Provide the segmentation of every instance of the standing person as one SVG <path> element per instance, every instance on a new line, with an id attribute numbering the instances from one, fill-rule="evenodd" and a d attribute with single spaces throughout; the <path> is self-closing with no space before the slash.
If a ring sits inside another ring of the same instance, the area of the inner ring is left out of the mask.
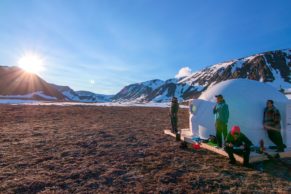
<path id="1" fill-rule="evenodd" d="M 240 154 L 238 155 L 243 155 L 244 161 L 243 160 L 243 165 L 247 167 L 249 166 L 249 161 L 250 149 L 251 145 L 253 145 L 251 141 L 242 133 L 239 126 L 233 126 L 231 130 L 228 134 L 226 138 L 225 149 L 229 156 L 229 163 L 231 164 L 235 164 L 236 162 L 235 157 L 234 159 L 233 153 Z"/>
<path id="2" fill-rule="evenodd" d="M 179 106 L 178 101 L 176 97 L 173 97 L 172 100 L 170 112 L 171 123 L 172 127 L 172 132 L 176 134 L 178 133 L 178 114 Z"/>
<path id="3" fill-rule="evenodd" d="M 229 111 L 228 106 L 225 101 L 222 95 L 216 95 L 216 100 L 217 102 L 213 109 L 213 113 L 215 114 L 215 120 L 216 136 L 218 147 L 222 148 L 222 134 L 224 137 L 224 141 L 227 135 L 227 125 L 229 117 Z"/>
<path id="4" fill-rule="evenodd" d="M 264 128 L 267 132 L 270 139 L 277 147 L 277 152 L 284 152 L 284 148 L 286 147 L 283 143 L 282 137 L 280 132 L 281 128 L 281 122 L 280 124 L 281 119 L 279 110 L 272 104 L 274 104 L 273 100 L 267 100 L 266 107 L 264 110 L 263 120 L 263 124 Z"/>

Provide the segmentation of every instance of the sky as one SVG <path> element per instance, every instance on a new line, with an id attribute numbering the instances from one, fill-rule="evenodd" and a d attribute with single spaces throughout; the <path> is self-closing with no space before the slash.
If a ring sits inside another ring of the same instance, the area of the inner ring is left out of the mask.
<path id="1" fill-rule="evenodd" d="M 291 48 L 291 0 L 285 0 L 146 0 L 0 0 L 0 65 L 7 66 L 16 66 L 21 58 L 27 53 L 34 53 L 43 59 L 44 67 L 42 71 L 37 74 L 50 83 L 69 86 L 75 90 L 86 90 L 101 94 L 115 94 L 125 86 L 134 83 L 155 79 L 164 80 L 189 74 L 220 62 L 243 57 L 266 51 Z"/>

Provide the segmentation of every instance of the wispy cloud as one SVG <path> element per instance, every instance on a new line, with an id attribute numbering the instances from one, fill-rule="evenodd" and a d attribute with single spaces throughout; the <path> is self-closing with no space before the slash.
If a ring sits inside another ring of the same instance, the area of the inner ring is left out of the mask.
<path id="1" fill-rule="evenodd" d="M 176 75 L 175 78 L 179 78 L 191 75 L 192 71 L 189 67 L 183 67 L 183 69 L 182 67 Z"/>

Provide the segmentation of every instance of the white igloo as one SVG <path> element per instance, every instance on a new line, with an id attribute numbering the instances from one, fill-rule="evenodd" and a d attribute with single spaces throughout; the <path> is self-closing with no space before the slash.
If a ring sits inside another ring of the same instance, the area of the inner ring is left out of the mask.
<path id="1" fill-rule="evenodd" d="M 198 136 L 202 139 L 207 139 L 211 135 L 215 135 L 214 118 L 213 110 L 216 100 L 215 95 L 222 94 L 229 107 L 230 115 L 228 125 L 228 132 L 234 124 L 240 126 L 241 130 L 253 143 L 253 144 L 258 146 L 262 138 L 266 146 L 274 145 L 269 139 L 266 131 L 264 131 L 262 123 L 263 117 L 263 111 L 266 105 L 266 102 L 269 98 L 273 100 L 275 105 L 281 113 L 281 125 L 282 127 L 281 132 L 284 142 L 289 149 L 291 146 L 291 129 L 287 130 L 286 123 L 286 109 L 288 102 L 287 97 L 268 84 L 263 83 L 256 81 L 244 79 L 235 79 L 221 82 L 209 88 L 204 92 L 201 95 L 198 99 L 194 99 L 190 104 L 190 129 L 193 136 Z"/>

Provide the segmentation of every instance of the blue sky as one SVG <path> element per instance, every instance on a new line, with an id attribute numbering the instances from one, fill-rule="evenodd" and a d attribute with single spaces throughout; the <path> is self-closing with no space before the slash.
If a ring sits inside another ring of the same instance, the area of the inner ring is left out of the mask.
<path id="1" fill-rule="evenodd" d="M 115 94 L 126 85 L 158 78 L 163 80 L 175 77 L 179 70 L 185 66 L 194 71 L 200 70 L 207 66 L 227 60 L 238 58 L 261 52 L 278 49 L 291 48 L 291 1 L 273 0 L 137 0 L 37 0 L 0 0 L 0 65 L 11 66 L 16 65 L 20 57 L 27 52 L 32 52 L 36 53 L 44 58 L 45 70 L 38 74 L 46 81 L 60 85 L 67 85 L 76 90 L 86 90 L 106 94 Z"/>

